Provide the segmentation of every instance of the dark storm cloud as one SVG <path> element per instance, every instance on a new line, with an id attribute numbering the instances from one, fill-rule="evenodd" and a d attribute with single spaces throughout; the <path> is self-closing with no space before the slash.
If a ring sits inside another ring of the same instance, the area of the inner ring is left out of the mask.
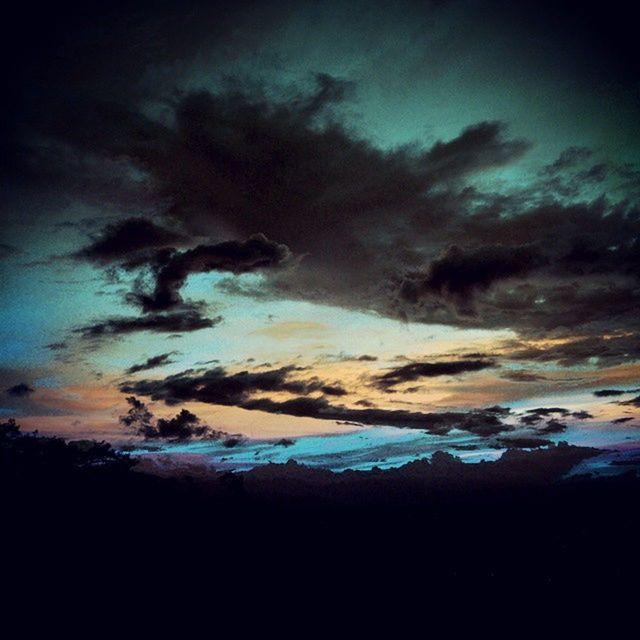
<path id="1" fill-rule="evenodd" d="M 98 94 L 116 99 L 146 97 L 155 89 L 172 89 L 170 82 L 199 54 L 213 68 L 226 61 L 256 55 L 268 40 L 283 35 L 277 29 L 297 17 L 309 29 L 311 16 L 326 20 L 332 37 L 335 21 L 346 14 L 337 10 L 341 3 L 321 3 L 327 7 L 323 13 L 315 2 L 208 2 L 189 0 L 171 0 L 160 3 L 138 2 L 135 8 L 117 0 L 108 4 L 87 2 L 80 8 L 77 2 L 59 2 L 54 6 L 42 4 L 35 13 L 30 5 L 13 7 L 1 43 L 4 56 L 14 61 L 7 73 L 7 85 L 17 88 L 7 100 L 7 117 L 2 133 L 11 142 L 16 123 L 23 124 L 24 111 L 35 120 L 40 104 Z M 382 25 L 399 15 L 407 17 L 402 27 L 441 24 L 450 33 L 489 27 L 484 43 L 488 49 L 495 38 L 518 56 L 522 51 L 510 39 L 525 47 L 534 41 L 536 50 L 556 52 L 555 61 L 559 68 L 566 59 L 573 79 L 585 76 L 592 85 L 595 79 L 634 84 L 639 72 L 633 44 L 635 38 L 633 4 L 619 1 L 608 4 L 605 12 L 599 3 L 570 3 L 510 2 L 487 0 L 471 3 L 427 2 L 395 2 L 390 11 L 376 2 L 353 11 L 355 15 L 371 13 Z M 373 24 L 358 20 L 358 29 L 366 39 Z M 439 24 L 439 18 L 453 7 L 453 22 Z M 432 50 L 433 38 L 425 39 Z M 446 37 L 445 46 L 454 46 Z"/>
<path id="2" fill-rule="evenodd" d="M 634 418 L 629 416 L 630 417 L 623 417 L 611 420 L 612 425 L 613 424 L 621 424 L 634 420 Z"/>
<path id="3" fill-rule="evenodd" d="M 495 362 L 488 360 L 462 360 L 458 361 L 450 361 L 430 363 L 412 363 L 391 370 L 377 377 L 376 382 L 377 386 L 385 389 L 406 382 L 413 381 L 423 378 L 460 375 L 466 373 L 479 371 L 497 366 Z"/>
<path id="4" fill-rule="evenodd" d="M 245 241 L 228 241 L 212 245 L 201 245 L 183 252 L 170 252 L 158 254 L 155 259 L 158 264 L 155 269 L 155 289 L 151 295 L 140 293 L 131 294 L 130 298 L 140 304 L 145 312 L 165 311 L 178 306 L 183 302 L 179 292 L 189 274 L 223 271 L 239 274 L 281 267 L 292 257 L 286 246 L 271 241 L 261 234 L 254 234 Z"/>
<path id="5" fill-rule="evenodd" d="M 148 358 L 145 362 L 129 367 L 126 371 L 126 373 L 131 374 L 156 368 L 172 363 L 171 356 L 176 352 L 171 352 Z"/>
<path id="6" fill-rule="evenodd" d="M 573 344 L 551 348 L 557 353 L 548 359 L 571 365 L 596 357 L 616 362 L 639 358 L 638 335 L 640 328 L 635 311 L 640 303 L 640 289 L 638 279 L 640 250 L 638 209 L 632 206 L 607 208 L 602 201 L 569 206 L 555 202 L 533 207 L 526 197 L 512 202 L 495 203 L 463 218 L 453 214 L 448 217 L 451 227 L 438 234 L 445 240 L 451 235 L 459 247 L 464 237 L 475 249 L 461 249 L 432 262 L 435 272 L 412 270 L 396 280 L 396 308 L 402 317 L 413 320 L 471 326 L 512 328 L 523 337 L 535 337 L 554 330 L 557 337 L 574 337 Z M 611 334 L 614 327 L 621 333 L 611 341 L 602 334 Z M 480 265 L 478 275 L 470 266 L 477 256 Z M 440 264 L 446 268 L 438 278 Z M 536 358 L 545 354 L 531 353 Z"/>
<path id="7" fill-rule="evenodd" d="M 444 182 L 467 175 L 480 169 L 505 165 L 524 154 L 530 146 L 530 142 L 523 140 L 512 140 L 506 141 L 502 138 L 506 128 L 503 122 L 482 122 L 467 128 L 456 138 L 448 142 L 437 142 L 425 156 L 425 162 L 428 167 L 430 182 Z"/>
<path id="8" fill-rule="evenodd" d="M 222 317 L 208 318 L 203 317 L 196 311 L 188 311 L 165 314 L 154 314 L 142 317 L 126 317 L 112 318 L 77 328 L 72 331 L 82 338 L 91 339 L 99 339 L 145 331 L 162 333 L 189 332 L 212 327 L 222 322 Z"/>
<path id="9" fill-rule="evenodd" d="M 639 267 L 638 212 L 632 206 L 614 208 L 603 201 L 572 205 L 556 202 L 534 203 L 529 196 L 497 197 L 465 186 L 465 178 L 475 172 L 513 161 L 527 149 L 525 142 L 507 138 L 504 127 L 496 123 L 477 123 L 456 137 L 424 149 L 416 145 L 386 152 L 341 126 L 332 110 L 346 97 L 344 82 L 318 74 L 314 91 L 301 90 L 287 100 L 267 99 L 266 94 L 242 87 L 215 94 L 203 91 L 176 95 L 169 104 L 175 124 L 170 126 L 129 105 L 100 106 L 101 111 L 86 112 L 82 127 L 56 131 L 67 143 L 110 159 L 126 157 L 133 167 L 149 176 L 155 199 L 168 203 L 158 218 L 196 237 L 220 237 L 222 228 L 240 238 L 260 232 L 302 258 L 294 270 L 274 271 L 261 289 L 245 289 L 250 295 L 311 299 L 417 321 L 484 327 L 510 327 L 525 333 L 616 320 L 622 326 L 633 325 L 631 310 L 640 302 L 636 275 Z M 157 271 L 156 291 L 137 293 L 131 298 L 148 310 L 168 309 L 179 302 L 179 288 L 187 274 L 195 270 L 224 269 L 240 274 L 244 269 L 219 257 L 220 242 L 181 253 L 155 255 L 151 264 Z M 104 257 L 104 243 L 84 249 Z M 269 258 L 279 265 L 285 254 Z M 236 282 L 227 285 L 240 293 Z"/>
<path id="10" fill-rule="evenodd" d="M 35 390 L 32 387 L 25 383 L 20 383 L 6 389 L 5 393 L 10 396 L 18 398 L 22 398 L 27 397 L 34 393 Z"/>
<path id="11" fill-rule="evenodd" d="M 409 147 L 391 151 L 381 150 L 342 127 L 332 114 L 333 107 L 345 97 L 345 82 L 319 73 L 314 91 L 301 91 L 286 101 L 267 100 L 260 92 L 236 90 L 218 94 L 201 92 L 178 95 L 169 104 L 175 124 L 171 126 L 150 117 L 131 105 L 104 105 L 82 112 L 82 123 L 63 121 L 62 127 L 48 133 L 83 152 L 97 153 L 107 159 L 126 158 L 136 170 L 148 174 L 155 200 L 168 203 L 160 215 L 194 235 L 220 238 L 221 229 L 228 229 L 238 238 L 261 232 L 305 259 L 295 273 L 274 274 L 269 285 L 274 294 L 290 297 L 321 298 L 349 306 L 379 306 L 383 300 L 370 299 L 384 274 L 398 269 L 398 250 L 405 228 L 414 218 L 440 220 L 449 205 L 457 207 L 455 192 L 441 204 L 443 185 L 459 184 L 468 174 L 509 162 L 523 153 L 526 143 L 505 138 L 504 126 L 494 123 L 479 123 L 466 129 L 457 137 L 429 148 Z M 175 265 L 187 269 L 189 259 L 204 259 L 200 254 L 188 254 Z M 103 244 L 83 250 L 104 257 Z M 412 248 L 406 258 L 420 261 L 422 252 Z M 166 296 L 160 276 L 158 297 Z"/>
<path id="12" fill-rule="evenodd" d="M 541 205 L 527 202 L 528 195 L 522 194 L 520 198 L 503 202 L 500 210 L 470 217 L 464 221 L 463 232 L 476 236 L 476 242 L 486 244 L 492 241 L 516 249 L 525 243 L 541 254 L 548 268 L 545 272 L 560 278 L 563 274 L 584 275 L 611 274 L 637 276 L 635 269 L 640 258 L 638 243 L 638 225 L 640 221 L 640 213 L 636 207 L 623 205 L 608 206 L 604 200 L 582 203 L 562 204 L 545 194 L 549 201 Z"/>
<path id="13" fill-rule="evenodd" d="M 135 264 L 144 259 L 144 255 L 138 255 L 141 253 L 145 254 L 154 249 L 179 246 L 187 241 L 186 237 L 180 234 L 158 226 L 146 218 L 128 218 L 121 221 L 107 225 L 98 237 L 89 245 L 76 253 L 76 257 L 101 264 L 120 263 Z"/>
<path id="14" fill-rule="evenodd" d="M 14 87 L 5 100 L 6 114 L 0 129 L 5 149 L 13 148 L 21 142 L 20 134 L 48 119 L 67 117 L 69 128 L 83 126 L 73 121 L 95 106 L 95 98 L 117 102 L 145 99 L 174 88 L 176 75 L 185 70 L 196 55 L 204 55 L 213 64 L 251 54 L 283 20 L 291 9 L 287 2 L 272 3 L 186 0 L 170 0 L 159 3 L 140 2 L 134 7 L 129 3 L 116 0 L 107 4 L 90 1 L 82 4 L 64 0 L 53 6 L 42 3 L 37 8 L 15 5 L 5 21 L 0 46 L 5 58 L 11 57 L 15 62 L 6 74 L 7 86 Z M 10 153 L 2 160 L 12 169 L 17 159 Z"/>
<path id="15" fill-rule="evenodd" d="M 233 279 L 226 290 L 254 296 L 319 301 L 411 321 L 486 328 L 509 328 L 523 339 L 549 334 L 579 339 L 546 349 L 514 348 L 512 358 L 572 366 L 597 358 L 600 365 L 640 359 L 638 309 L 640 305 L 640 252 L 637 167 L 604 162 L 588 149 L 569 147 L 528 186 L 497 193 L 472 181 L 478 173 L 515 162 L 529 149 L 529 142 L 509 136 L 505 123 L 476 121 L 451 138 L 426 145 L 421 141 L 391 149 L 381 148 L 341 122 L 347 100 L 358 90 L 352 84 L 319 72 L 312 82 L 277 89 L 231 78 L 215 91 L 176 90 L 176 79 L 198 53 L 216 70 L 218 62 L 257 53 L 273 27 L 291 13 L 289 3 L 257 3 L 227 11 L 200 6 L 192 11 L 172 2 L 132 15 L 117 4 L 100 11 L 100 19 L 63 8 L 44 12 L 31 38 L 15 43 L 8 84 L 16 87 L 4 126 L 6 156 L 25 183 L 48 184 L 85 202 L 117 205 L 125 225 L 133 210 L 153 214 L 153 225 L 189 237 L 182 247 L 212 247 L 261 233 L 301 258 L 295 268 L 269 271 L 259 288 Z M 630 41 L 602 35 L 601 21 L 615 31 L 612 11 L 592 25 L 580 21 L 583 11 L 537 11 L 538 3 L 480 3 L 480 14 L 520 35 L 523 16 L 532 31 L 594 72 L 594 51 L 626 68 L 633 66 Z M 190 250 L 154 256 L 140 266 L 157 268 L 156 290 L 131 297 L 149 311 L 174 308 L 180 304 L 179 289 L 195 258 Z M 107 264 L 118 255 L 107 234 L 82 250 L 87 258 Z M 610 197 L 606 181 L 626 173 L 620 199 Z M 123 326 L 105 324 L 95 332 L 118 333 Z M 568 42 L 561 24 L 585 42 Z M 162 264 L 172 264 L 172 254 L 177 262 L 163 275 Z M 629 34 L 630 26 L 618 25 L 617 30 Z M 150 246 L 162 249 L 165 238 Z"/>
<path id="16" fill-rule="evenodd" d="M 473 296 L 475 292 L 487 290 L 496 282 L 525 275 L 543 264 L 544 260 L 537 250 L 528 246 L 518 247 L 488 246 L 466 252 L 456 245 L 446 250 L 444 254 L 430 264 L 425 274 L 416 273 L 407 275 L 400 287 L 400 296 L 409 302 L 416 302 L 427 293 L 452 298 L 458 308 L 467 313 L 473 313 Z"/>

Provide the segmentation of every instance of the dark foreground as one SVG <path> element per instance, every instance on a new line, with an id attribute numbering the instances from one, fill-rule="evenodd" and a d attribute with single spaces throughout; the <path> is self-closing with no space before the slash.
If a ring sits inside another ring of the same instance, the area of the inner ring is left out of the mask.
<path id="1" fill-rule="evenodd" d="M 575 463 L 594 454 L 594 450 L 563 446 L 533 452 L 511 451 L 499 462 L 466 465 L 442 453 L 431 462 L 414 463 L 397 470 L 338 474 L 309 470 L 294 464 L 268 467 L 240 475 L 214 475 L 203 478 L 161 478 L 136 471 L 136 462 L 97 443 L 66 444 L 62 440 L 25 436 L 4 426 L 1 437 L 0 479 L 3 498 L 3 566 L 17 592 L 37 592 L 48 597 L 73 584 L 82 593 L 85 585 L 115 583 L 123 600 L 131 587 L 152 583 L 157 605 L 173 606 L 180 595 L 221 590 L 236 599 L 280 596 L 283 608 L 292 596 L 304 598 L 310 589 L 324 589 L 328 597 L 342 599 L 366 592 L 391 595 L 403 589 L 419 600 L 431 591 L 464 588 L 481 597 L 486 587 L 499 586 L 521 593 L 574 593 L 576 588 L 637 593 L 640 483 L 634 471 L 610 479 L 560 479 Z"/>

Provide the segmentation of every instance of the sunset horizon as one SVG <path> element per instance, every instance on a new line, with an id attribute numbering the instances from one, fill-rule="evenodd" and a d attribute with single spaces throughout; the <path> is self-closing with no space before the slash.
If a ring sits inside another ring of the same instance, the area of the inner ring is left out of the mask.
<path id="1" fill-rule="evenodd" d="M 396 507 L 409 531 L 413 517 L 456 557 L 461 543 L 451 531 L 482 510 L 496 514 L 495 530 L 512 509 L 527 519 L 527 505 L 569 537 L 548 552 L 553 559 L 582 554 L 577 508 L 625 506 L 636 495 L 640 455 L 640 91 L 635 19 L 630 4 L 480 0 L 185 2 L 67 3 L 12 9 L 4 42 L 8 89 L 0 131 L 2 145 L 0 367 L 1 452 L 21 507 L 39 493 L 48 476 L 58 478 L 71 522 L 95 491 L 130 517 L 146 499 L 197 518 L 214 503 L 232 519 L 290 502 L 282 529 L 297 521 L 300 504 L 311 527 L 317 505 L 330 504 L 327 523 L 350 513 L 346 530 L 363 531 L 368 517 L 391 529 Z M 588 536 L 602 536 L 603 519 L 585 517 Z M 540 570 L 540 581 L 565 573 L 553 567 Z M 513 537 L 500 548 L 519 556 Z M 511 570 L 508 560 L 495 561 L 503 575 Z M 540 535 L 527 525 L 533 547 Z"/>

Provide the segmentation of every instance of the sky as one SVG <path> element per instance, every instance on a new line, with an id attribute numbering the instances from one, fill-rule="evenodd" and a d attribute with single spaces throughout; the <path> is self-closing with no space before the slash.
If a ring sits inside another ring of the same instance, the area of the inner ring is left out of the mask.
<path id="1" fill-rule="evenodd" d="M 256 440 L 350 434 L 368 425 L 406 445 L 423 436 L 459 444 L 461 433 L 483 448 L 564 439 L 611 444 L 633 439 L 640 422 L 640 127 L 640 87 L 632 17 L 624 3 L 461 1 L 426 2 L 250 2 L 58 3 L 48 8 L 13 8 L 3 33 L 6 89 L 2 118 L 0 279 L 0 414 L 46 433 L 120 441 L 133 436 L 196 438 L 213 430 Z"/>

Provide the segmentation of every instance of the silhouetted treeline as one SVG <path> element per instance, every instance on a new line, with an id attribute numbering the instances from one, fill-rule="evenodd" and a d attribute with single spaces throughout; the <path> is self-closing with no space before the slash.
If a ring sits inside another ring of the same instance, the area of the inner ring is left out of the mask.
<path id="1" fill-rule="evenodd" d="M 57 437 L 43 437 L 37 433 L 23 433 L 13 418 L 0 424 L 0 473 L 3 481 L 20 479 L 27 480 L 35 475 L 50 478 L 93 468 L 103 468 L 112 473 L 127 471 L 137 463 L 128 456 L 115 451 L 109 443 L 90 440 L 82 440 L 69 442 Z"/>
<path id="2" fill-rule="evenodd" d="M 588 584 L 634 585 L 640 570 L 637 554 L 623 551 L 635 548 L 640 530 L 638 514 L 640 484 L 634 472 L 607 479 L 560 479 L 563 470 L 593 451 L 568 446 L 508 454 L 502 464 L 469 465 L 445 454 L 395 470 L 336 474 L 326 471 L 313 471 L 296 464 L 271 465 L 246 473 L 213 473 L 203 477 L 162 478 L 140 472 L 135 459 L 114 451 L 107 443 L 73 442 L 21 433 L 13 421 L 0 425 L 0 487 L 5 525 L 1 529 L 6 557 L 20 563 L 12 579 L 54 586 L 59 577 L 73 571 L 86 580 L 109 578 L 132 584 L 141 576 L 168 583 L 177 572 L 181 584 L 207 576 L 218 585 L 240 580 L 237 589 L 270 588 L 284 580 L 290 589 L 309 580 L 344 593 L 347 584 L 386 589 L 420 582 L 425 587 L 506 585 L 524 589 L 557 588 L 564 590 Z"/>

